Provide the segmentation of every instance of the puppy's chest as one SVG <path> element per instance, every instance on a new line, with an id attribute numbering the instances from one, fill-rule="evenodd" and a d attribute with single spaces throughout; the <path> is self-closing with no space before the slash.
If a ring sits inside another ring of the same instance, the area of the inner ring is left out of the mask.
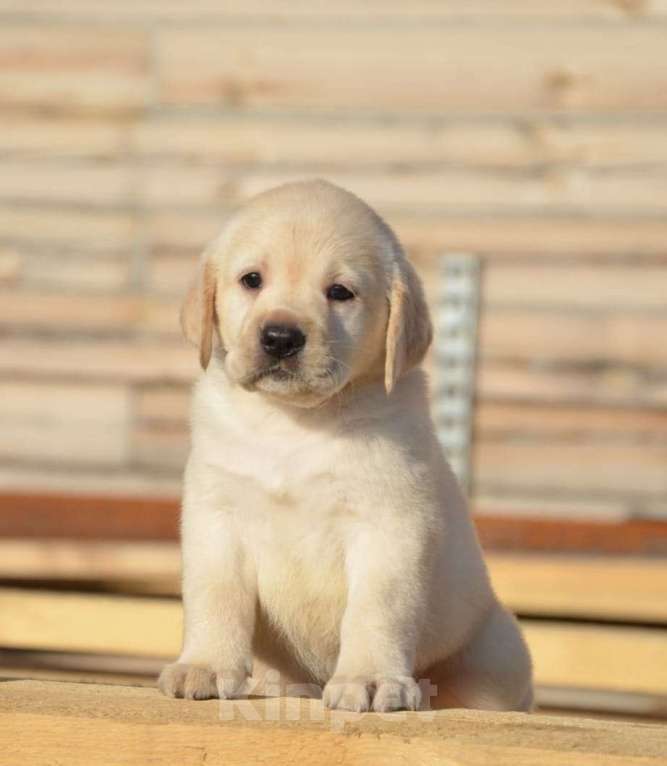
<path id="1" fill-rule="evenodd" d="M 344 501 L 346 484 L 341 481 L 340 465 L 343 451 L 335 441 L 296 436 L 284 440 L 263 438 L 244 435 L 245 438 L 222 438 L 215 452 L 215 461 L 227 494 L 234 505 L 242 506 L 247 523 L 263 523 L 267 521 L 267 514 L 274 515 L 286 522 L 291 517 L 291 523 L 297 523 L 306 509 L 325 514 Z"/>
<path id="2" fill-rule="evenodd" d="M 249 451 L 236 451 L 234 459 L 225 466 L 225 486 L 234 497 L 238 523 L 246 547 L 255 562 L 259 600 L 268 616 L 294 644 L 305 650 L 310 646 L 317 655 L 334 653 L 346 595 L 344 560 L 345 541 L 355 517 L 355 509 L 341 463 L 345 458 L 334 445 L 324 445 L 306 441 L 277 448 L 259 444 Z"/>

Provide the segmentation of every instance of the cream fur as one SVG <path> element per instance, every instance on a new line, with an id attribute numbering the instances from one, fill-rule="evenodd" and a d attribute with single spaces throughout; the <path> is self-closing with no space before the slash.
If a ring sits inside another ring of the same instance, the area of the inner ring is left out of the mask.
<path id="1" fill-rule="evenodd" d="M 430 417 L 424 374 L 417 368 L 431 340 L 431 325 L 418 278 L 388 226 L 358 198 L 323 181 L 285 185 L 257 197 L 235 215 L 206 254 L 184 307 L 183 324 L 187 337 L 199 347 L 204 372 L 195 388 L 192 418 L 192 449 L 185 475 L 182 528 L 185 632 L 181 657 L 161 673 L 160 686 L 167 695 L 192 698 L 241 696 L 254 669 L 279 669 L 283 682 L 324 686 L 324 703 L 333 708 L 387 711 L 420 706 L 420 690 L 415 680 L 426 679 L 438 689 L 430 704 L 499 709 L 529 709 L 532 699 L 530 658 L 516 623 L 495 599 L 464 499 L 436 439 Z M 308 335 L 305 349 L 273 371 L 257 340 L 262 324 L 276 320 L 297 322 Z M 333 282 L 345 283 L 355 294 L 354 300 L 337 303 L 325 299 L 326 287 Z M 248 291 L 238 281 L 248 271 L 259 271 L 265 280 L 260 290 Z"/>

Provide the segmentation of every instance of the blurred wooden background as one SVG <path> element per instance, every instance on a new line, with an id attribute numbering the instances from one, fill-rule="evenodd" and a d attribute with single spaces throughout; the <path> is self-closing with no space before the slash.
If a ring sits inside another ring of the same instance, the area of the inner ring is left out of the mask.
<path id="1" fill-rule="evenodd" d="M 198 253 L 219 228 L 228 210 L 249 194 L 292 177 L 323 175 L 351 189 L 379 208 L 402 237 L 433 295 L 438 254 L 466 250 L 484 256 L 483 313 L 475 453 L 476 510 L 592 518 L 658 517 L 667 515 L 667 2 L 663 0 L 506 0 L 383 0 L 324 2 L 176 0 L 0 0 L 0 490 L 176 496 L 187 444 L 187 399 L 197 357 L 179 337 L 178 302 Z"/>

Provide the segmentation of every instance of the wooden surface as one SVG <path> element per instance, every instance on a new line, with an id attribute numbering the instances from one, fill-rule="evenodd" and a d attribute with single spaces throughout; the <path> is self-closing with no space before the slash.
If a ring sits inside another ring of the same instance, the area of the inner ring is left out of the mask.
<path id="1" fill-rule="evenodd" d="M 195 355 L 178 337 L 179 298 L 203 244 L 217 233 L 229 209 L 255 191 L 294 177 L 323 175 L 344 184 L 377 206 L 403 239 L 434 301 L 439 254 L 448 251 L 472 251 L 484 257 L 482 344 L 479 365 L 475 501 L 490 509 L 528 507 L 541 514 L 615 518 L 664 517 L 667 512 L 665 417 L 667 370 L 660 342 L 667 323 L 667 62 L 664 0 L 470 1 L 275 2 L 144 0 L 106 3 L 80 0 L 6 0 L 0 3 L 0 156 L 0 421 L 0 489 L 177 494 L 187 445 L 187 398 L 197 368 Z"/>
<path id="2" fill-rule="evenodd" d="M 123 494 L 94 495 L 83 492 L 78 493 L 0 492 L 0 537 L 19 539 L 23 538 L 113 541 L 173 541 L 177 539 L 180 502 L 174 495 L 130 496 Z M 580 520 L 572 517 L 577 510 L 576 504 L 567 514 L 567 504 L 563 504 L 555 518 L 538 518 L 538 510 L 491 504 L 491 514 L 485 500 L 482 513 L 476 514 L 475 521 L 482 545 L 489 550 L 539 551 L 543 552 L 664 555 L 667 551 L 667 524 L 663 519 L 643 520 L 609 519 L 604 516 L 595 520 Z"/>
<path id="3" fill-rule="evenodd" d="M 666 559 L 616 556 L 565 556 L 542 554 L 516 554 L 496 552 L 486 556 L 493 584 L 502 601 L 514 611 L 525 616 L 545 616 L 626 622 L 641 622 L 667 625 L 667 563 Z"/>
<path id="4" fill-rule="evenodd" d="M 632 766 L 665 764 L 667 732 L 664 726 L 459 710 L 378 716 L 323 712 L 320 703 L 282 699 L 260 700 L 245 704 L 167 700 L 154 689 L 29 681 L 5 681 L 0 696 L 0 746 L 7 761 L 37 764 L 65 761 L 70 764 L 156 764 L 247 763 L 362 764 L 448 763 L 452 766 L 502 765 L 585 766 Z M 242 710 L 255 717 L 254 721 L 244 720 Z"/>
<path id="5" fill-rule="evenodd" d="M 94 653 L 140 657 L 176 657 L 180 648 L 182 616 L 180 602 L 175 599 L 24 589 L 0 587 L 0 645 L 10 648 Z M 522 623 L 534 660 L 536 681 L 540 684 L 667 695 L 667 631 L 663 628 L 592 624 L 524 619 Z"/>
<path id="6" fill-rule="evenodd" d="M 667 560 L 658 557 L 575 555 L 528 553 L 519 553 L 496 551 L 487 552 L 486 559 L 496 591 L 508 607 L 524 616 L 594 619 L 609 621 L 667 624 Z M 98 587 L 112 592 L 179 596 L 180 592 L 180 550 L 177 542 L 113 542 L 28 539 L 0 539 L 0 579 L 6 582 L 49 583 L 54 587 L 61 583 L 73 588 Z"/>

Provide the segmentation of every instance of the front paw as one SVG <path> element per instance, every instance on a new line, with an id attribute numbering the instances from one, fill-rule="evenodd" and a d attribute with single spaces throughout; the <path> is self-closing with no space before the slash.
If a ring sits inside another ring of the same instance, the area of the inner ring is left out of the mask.
<path id="1" fill-rule="evenodd" d="M 400 710 L 418 710 L 421 703 L 421 691 L 419 686 L 413 678 L 401 676 L 403 677 L 382 677 L 377 680 L 372 709 L 376 712 L 390 712 Z"/>
<path id="2" fill-rule="evenodd" d="M 323 703 L 327 708 L 346 710 L 356 712 L 367 712 L 370 708 L 374 683 L 372 678 L 347 678 L 339 676 L 333 676 L 326 685 L 323 692 Z"/>
<path id="3" fill-rule="evenodd" d="M 390 712 L 400 710 L 417 710 L 421 702 L 421 693 L 419 687 L 412 677 L 365 677 L 347 678 L 335 675 L 326 685 L 323 695 L 323 702 L 328 708 L 362 712 L 372 710 L 376 712 Z"/>
<path id="4" fill-rule="evenodd" d="M 204 700 L 213 698 L 232 699 L 243 695 L 246 680 L 249 674 L 245 671 L 217 672 L 209 665 L 196 665 L 177 662 L 166 666 L 162 671 L 158 680 L 158 686 L 162 693 L 169 697 L 196 700 Z"/>

